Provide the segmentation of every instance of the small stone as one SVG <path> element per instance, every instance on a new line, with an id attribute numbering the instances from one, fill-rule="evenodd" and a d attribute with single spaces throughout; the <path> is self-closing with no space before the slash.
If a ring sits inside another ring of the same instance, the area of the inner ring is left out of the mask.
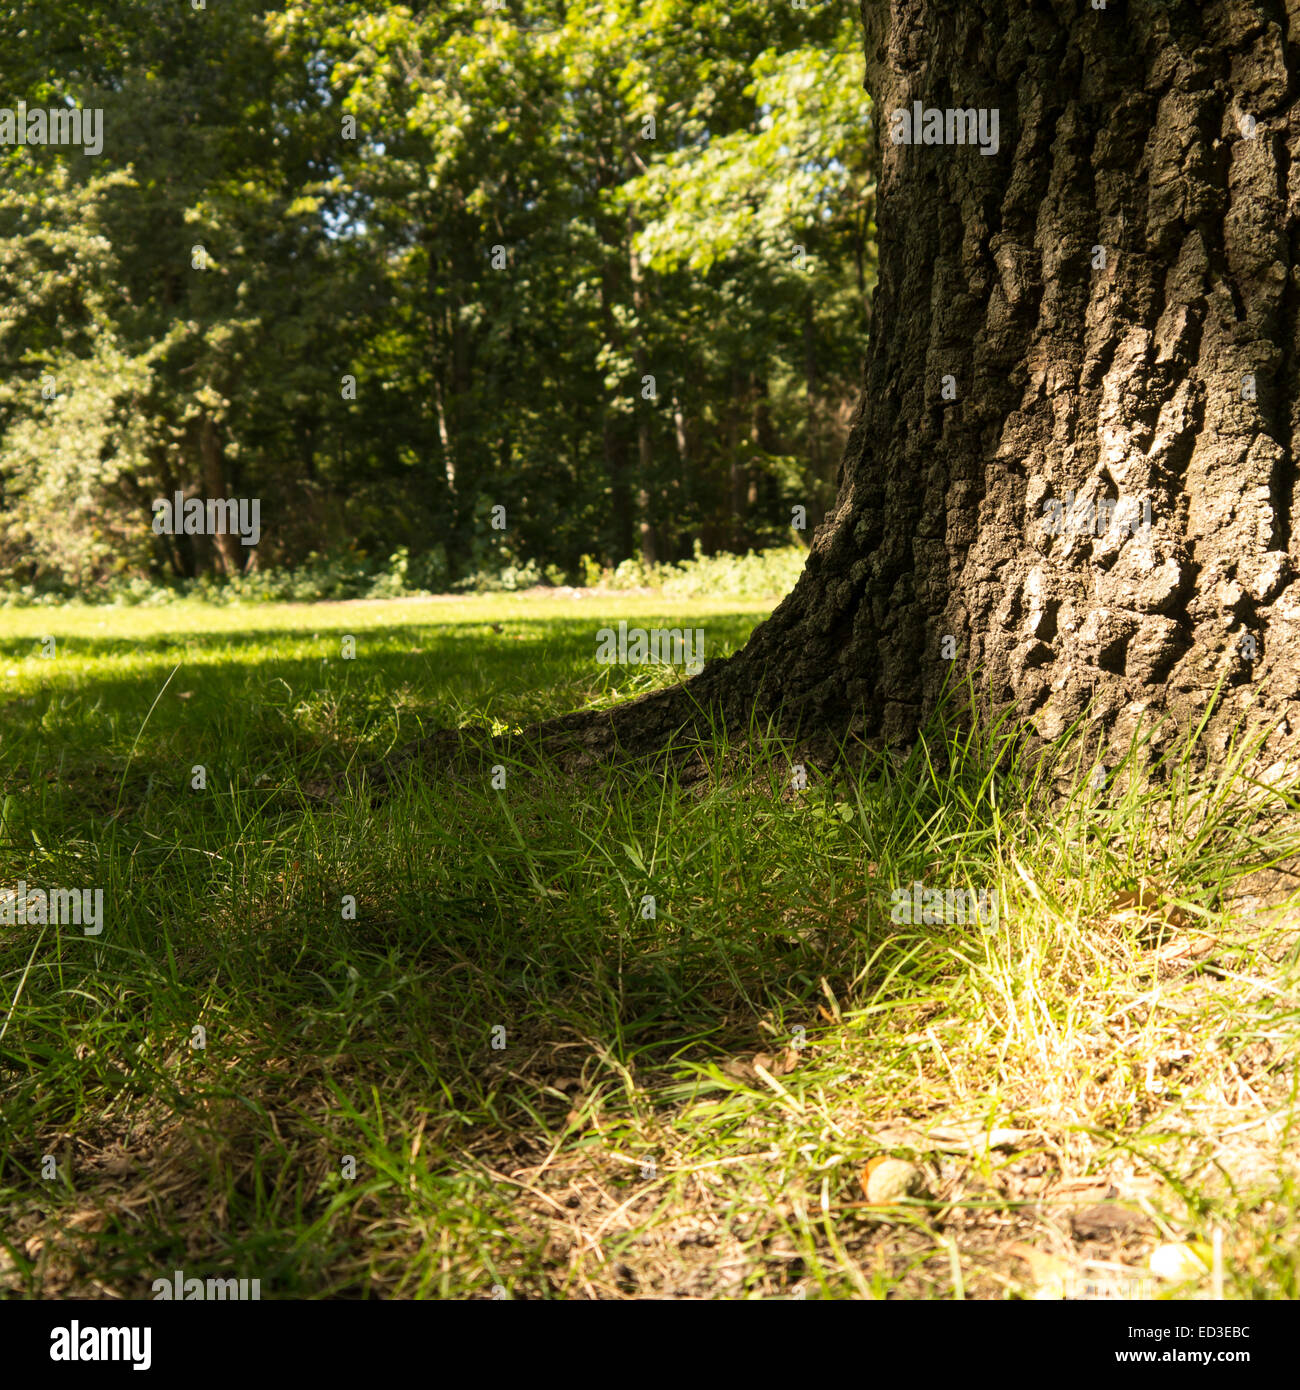
<path id="1" fill-rule="evenodd" d="M 888 1205 L 922 1195 L 925 1190 L 925 1179 L 921 1169 L 904 1160 L 886 1159 L 871 1169 L 866 1178 L 864 1186 L 868 1202 L 873 1204 Z"/>

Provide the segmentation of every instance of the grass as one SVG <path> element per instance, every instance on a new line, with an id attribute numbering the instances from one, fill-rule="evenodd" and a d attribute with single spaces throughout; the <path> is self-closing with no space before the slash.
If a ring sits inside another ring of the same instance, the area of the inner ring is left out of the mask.
<path id="1" fill-rule="evenodd" d="M 1093 786 L 1081 742 L 1069 804 L 1055 806 L 997 729 L 932 728 L 907 758 L 860 759 L 799 787 L 790 750 L 758 729 L 743 772 L 685 787 L 646 772 L 599 784 L 521 765 L 505 767 L 505 786 L 412 773 L 376 801 L 363 770 L 422 732 L 474 720 L 502 730 L 671 681 L 669 670 L 596 666 L 595 629 L 618 622 L 704 627 L 710 657 L 737 648 L 771 603 L 503 597 L 230 608 L 8 610 L 0 615 L 0 883 L 104 888 L 105 931 L 0 924 L 0 1287 L 10 1296 L 148 1297 L 155 1278 L 259 1277 L 263 1297 L 789 1297 L 1030 1298 L 1120 1288 L 1159 1298 L 1204 1297 L 1213 1279 L 1157 1280 L 1146 1269 L 1154 1246 L 1220 1238 L 1227 1298 L 1297 1298 L 1297 930 L 1286 869 L 1300 848 L 1296 793 L 1225 770 L 1207 785 L 1170 757 L 1161 784 Z M 994 892 L 997 921 L 892 922 L 892 889 L 914 883 Z M 914 1196 L 868 1203 L 863 1170 L 885 1155 L 906 1162 Z M 704 751 L 714 769 L 736 765 L 721 737 Z"/>

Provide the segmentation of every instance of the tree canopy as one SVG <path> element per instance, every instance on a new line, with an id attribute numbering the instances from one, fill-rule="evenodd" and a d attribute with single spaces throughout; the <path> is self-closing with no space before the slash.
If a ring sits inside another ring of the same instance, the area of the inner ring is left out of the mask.
<path id="1" fill-rule="evenodd" d="M 868 165 L 856 16 L 849 10 L 728 3 L 451 0 L 430 6 L 299 0 L 277 6 L 230 0 L 200 9 L 148 0 L 69 15 L 33 4 L 0 5 L 10 100 L 31 109 L 103 111 L 103 152 L 50 144 L 0 144 L 0 581 L 94 588 L 119 573 L 221 574 L 244 566 L 249 552 L 220 538 L 153 534 L 151 502 L 177 493 L 262 499 L 261 563 L 292 565 L 315 553 L 410 554 L 413 572 L 433 588 L 497 566 L 530 563 L 553 578 L 581 576 L 584 564 L 764 546 L 791 536 L 792 507 L 804 506 L 810 529 L 833 499 L 834 470 L 857 389 L 874 274 L 873 177 Z"/>

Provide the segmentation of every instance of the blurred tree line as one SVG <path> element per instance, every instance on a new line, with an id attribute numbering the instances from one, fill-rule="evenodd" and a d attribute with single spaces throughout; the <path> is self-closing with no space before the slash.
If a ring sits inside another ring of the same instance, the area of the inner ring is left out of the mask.
<path id="1" fill-rule="evenodd" d="M 384 556 L 403 546 L 426 588 L 525 558 L 580 579 L 584 561 L 661 560 L 789 542 L 792 506 L 805 505 L 809 533 L 833 498 L 834 470 L 858 389 L 875 267 L 872 184 L 855 8 L 816 0 L 803 9 L 769 0 L 452 0 L 391 6 L 378 0 L 209 0 L 201 10 L 175 0 L 114 0 L 91 8 L 0 2 L 0 106 L 102 108 L 104 150 L 0 145 L 0 582 L 91 587 L 126 573 L 217 574 L 343 552 Z M 263 540 L 253 553 L 232 537 L 154 535 L 151 501 L 180 491 L 196 497 L 260 497 Z"/>

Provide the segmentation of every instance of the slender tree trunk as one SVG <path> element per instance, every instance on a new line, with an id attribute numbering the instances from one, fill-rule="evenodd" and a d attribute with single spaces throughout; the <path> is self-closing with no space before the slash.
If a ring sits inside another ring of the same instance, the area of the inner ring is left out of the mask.
<path id="1" fill-rule="evenodd" d="M 742 553 L 745 547 L 745 525 L 747 482 L 744 455 L 746 444 L 745 414 L 746 410 L 744 376 L 738 367 L 732 367 L 728 414 L 729 423 L 728 434 L 729 457 L 728 480 L 729 495 L 728 499 L 729 525 L 727 546 L 734 553 Z"/>
<path id="2" fill-rule="evenodd" d="M 157 538 L 165 552 L 173 574 L 176 578 L 194 578 L 197 574 L 193 547 L 188 544 L 189 538 L 178 530 L 158 534 Z M 179 477 L 170 466 L 167 446 L 153 443 L 148 450 L 155 473 L 161 481 L 161 497 L 171 499 L 182 487 Z"/>
<path id="3" fill-rule="evenodd" d="M 435 369 L 433 384 L 435 412 L 438 434 L 444 465 L 444 474 L 449 495 L 454 497 L 456 492 L 456 479 L 455 458 L 448 423 L 441 367 Z"/>
<path id="4" fill-rule="evenodd" d="M 227 492 L 225 463 L 216 425 L 211 416 L 205 413 L 199 419 L 199 446 L 200 468 L 205 498 L 210 499 L 226 498 Z M 220 572 L 224 575 L 236 575 L 243 571 L 243 562 L 239 542 L 234 535 L 218 531 L 208 538 Z"/>
<path id="5" fill-rule="evenodd" d="M 648 481 L 653 463 L 649 424 L 642 409 L 638 414 L 638 474 L 637 497 L 638 534 L 640 557 L 645 565 L 655 565 L 657 558 L 657 547 L 655 527 L 652 518 L 653 512 L 652 495 Z"/>
<path id="6" fill-rule="evenodd" d="M 444 301 L 442 289 L 442 262 L 438 254 L 437 231 L 433 210 L 426 212 L 426 306 L 429 340 L 429 370 L 434 421 L 446 490 L 443 545 L 447 561 L 449 582 L 458 579 L 466 569 L 469 549 L 462 526 L 460 493 L 458 489 L 457 458 L 460 441 L 456 434 L 455 319 L 454 309 Z"/>
<path id="7" fill-rule="evenodd" d="M 806 401 L 806 427 L 808 455 L 815 476 L 821 476 L 822 454 L 818 423 L 818 371 L 815 320 L 811 294 L 805 299 L 802 331 Z"/>
<path id="8" fill-rule="evenodd" d="M 760 501 L 760 483 L 765 471 L 760 462 L 762 457 L 772 452 L 773 444 L 767 377 L 765 373 L 751 372 L 749 379 L 749 387 L 751 403 L 750 438 L 751 456 L 747 471 L 748 477 L 746 500 L 747 516 L 752 520 L 758 509 Z"/>
<path id="9" fill-rule="evenodd" d="M 696 476 L 690 426 L 687 419 L 686 408 L 680 396 L 675 392 L 672 399 L 674 432 L 678 462 L 678 486 L 680 490 L 681 505 L 688 514 L 696 515 L 696 506 L 701 492 L 700 479 Z M 708 518 L 702 518 L 693 529 L 692 550 L 697 546 L 703 551 L 711 553 L 712 541 L 712 526 Z"/>
<path id="10" fill-rule="evenodd" d="M 652 375 L 645 344 L 648 327 L 648 297 L 641 264 L 635 248 L 636 224 L 630 212 L 628 222 L 629 276 L 636 323 L 633 346 L 633 355 L 637 376 L 637 396 L 636 409 L 638 456 L 637 499 L 637 516 L 641 560 L 648 565 L 656 563 L 657 549 L 652 513 L 651 481 L 653 464 L 652 422 L 650 412 L 655 406 L 641 395 L 647 387 L 646 378 Z"/>
<path id="11" fill-rule="evenodd" d="M 615 563 L 631 557 L 634 547 L 633 502 L 626 443 L 618 428 L 618 422 L 612 410 L 607 406 L 602 427 L 602 443 L 606 472 L 610 482 L 611 504 L 613 516 L 613 559 Z"/>
<path id="12" fill-rule="evenodd" d="M 678 396 L 675 392 L 672 399 L 674 431 L 682 479 L 686 479 L 689 475 L 690 463 L 689 445 L 684 411 Z"/>
<path id="13" fill-rule="evenodd" d="M 476 395 L 478 331 L 466 321 L 464 287 L 473 283 L 482 266 L 478 258 L 488 251 L 480 242 L 481 231 L 477 220 L 459 201 L 437 211 L 453 230 L 449 238 L 454 249 L 449 255 L 439 259 L 431 230 L 428 248 L 429 261 L 426 292 L 428 297 L 437 425 L 447 487 L 447 515 L 444 534 L 449 573 L 454 579 L 467 570 L 473 550 L 476 505 L 482 471 L 479 452 L 488 447 Z M 434 226 L 434 213 L 428 213 L 430 228 Z"/>
<path id="14" fill-rule="evenodd" d="M 607 401 L 603 421 L 602 442 L 606 473 L 610 483 L 615 563 L 632 556 L 634 543 L 633 490 L 626 443 L 612 404 Z M 602 268 L 601 312 L 606 340 L 612 344 L 620 341 L 614 310 L 617 299 L 617 271 L 610 256 Z"/>

